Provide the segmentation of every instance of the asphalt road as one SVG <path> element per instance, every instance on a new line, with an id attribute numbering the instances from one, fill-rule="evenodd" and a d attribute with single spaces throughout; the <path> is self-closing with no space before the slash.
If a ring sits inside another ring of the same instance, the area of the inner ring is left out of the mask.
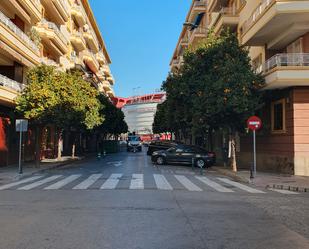
<path id="1" fill-rule="evenodd" d="M 20 182 L 0 187 L 0 249 L 160 249 L 249 249 L 304 249 L 309 248 L 309 193 L 282 193 L 237 183 L 208 169 L 201 178 L 198 168 L 193 171 L 189 166 L 153 166 L 143 151 L 142 153 L 123 153 L 108 156 L 100 161 L 93 159 L 81 162 L 59 169 L 49 171 L 41 175 L 26 178 Z"/>

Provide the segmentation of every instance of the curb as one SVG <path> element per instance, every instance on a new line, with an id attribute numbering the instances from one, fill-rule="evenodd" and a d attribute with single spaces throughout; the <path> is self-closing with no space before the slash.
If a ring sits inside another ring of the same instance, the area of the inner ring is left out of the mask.
<path id="1" fill-rule="evenodd" d="M 213 167 L 211 168 L 223 175 L 230 177 L 234 180 L 238 182 L 247 183 L 247 184 L 252 182 L 248 179 L 244 177 L 237 175 L 238 174 L 227 169 L 224 169 L 216 167 Z"/>
<path id="2" fill-rule="evenodd" d="M 303 187 L 293 186 L 278 184 L 270 184 L 272 185 L 267 185 L 266 189 L 267 188 L 272 188 L 276 189 L 287 190 L 297 192 L 309 192 L 309 187 Z"/>

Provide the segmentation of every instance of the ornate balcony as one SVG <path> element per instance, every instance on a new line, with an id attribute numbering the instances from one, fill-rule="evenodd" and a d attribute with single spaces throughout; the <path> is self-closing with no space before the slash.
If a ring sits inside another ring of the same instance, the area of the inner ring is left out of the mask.
<path id="1" fill-rule="evenodd" d="M 4 50 L 13 56 L 15 60 L 16 60 L 23 64 L 28 66 L 32 66 L 40 63 L 39 53 L 40 54 L 38 46 L 20 29 L 7 17 L 0 11 L 0 39 L 3 43 L 0 48 Z"/>
<path id="2" fill-rule="evenodd" d="M 265 89 L 283 88 L 287 87 L 298 86 L 309 86 L 309 53 L 292 53 L 290 54 L 278 54 L 272 57 L 265 62 L 263 66 L 262 70 L 265 76 L 266 85 Z"/>
<path id="3" fill-rule="evenodd" d="M 256 46 L 263 46 L 266 44 L 268 49 L 281 49 L 283 48 L 296 39 L 309 31 L 309 27 L 307 24 L 309 20 L 309 1 L 302 1 L 270 0 L 263 0 L 259 6 L 254 10 L 248 20 L 244 22 L 241 28 L 241 41 L 243 45 Z"/>

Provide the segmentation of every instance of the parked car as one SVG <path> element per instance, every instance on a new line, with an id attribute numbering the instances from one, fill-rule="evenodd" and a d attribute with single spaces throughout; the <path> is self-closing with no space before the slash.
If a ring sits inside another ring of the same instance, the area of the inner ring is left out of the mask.
<path id="1" fill-rule="evenodd" d="M 128 152 L 132 151 L 134 152 L 138 151 L 142 151 L 142 142 L 139 136 L 135 135 L 131 135 L 133 136 L 128 136 L 127 145 L 127 150 Z"/>
<path id="2" fill-rule="evenodd" d="M 155 141 L 151 141 L 148 147 L 147 154 L 147 155 L 151 156 L 153 152 L 163 150 L 165 150 L 177 145 L 181 143 L 178 142 L 169 140 L 153 140 Z"/>
<path id="3" fill-rule="evenodd" d="M 216 156 L 214 152 L 210 152 L 202 148 L 196 146 L 179 145 L 173 146 L 166 150 L 162 150 L 153 152 L 151 158 L 152 162 L 159 165 L 168 164 L 175 164 L 173 163 L 182 164 L 188 164 L 192 165 L 192 161 L 196 166 L 203 168 L 206 167 L 210 167 L 215 164 L 216 160 Z"/>

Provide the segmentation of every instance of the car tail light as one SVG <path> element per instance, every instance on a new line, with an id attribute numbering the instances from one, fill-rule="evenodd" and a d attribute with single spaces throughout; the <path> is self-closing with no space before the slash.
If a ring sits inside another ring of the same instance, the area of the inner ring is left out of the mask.
<path id="1" fill-rule="evenodd" d="M 210 157 L 215 157 L 215 153 L 211 152 L 209 152 L 208 155 Z"/>

